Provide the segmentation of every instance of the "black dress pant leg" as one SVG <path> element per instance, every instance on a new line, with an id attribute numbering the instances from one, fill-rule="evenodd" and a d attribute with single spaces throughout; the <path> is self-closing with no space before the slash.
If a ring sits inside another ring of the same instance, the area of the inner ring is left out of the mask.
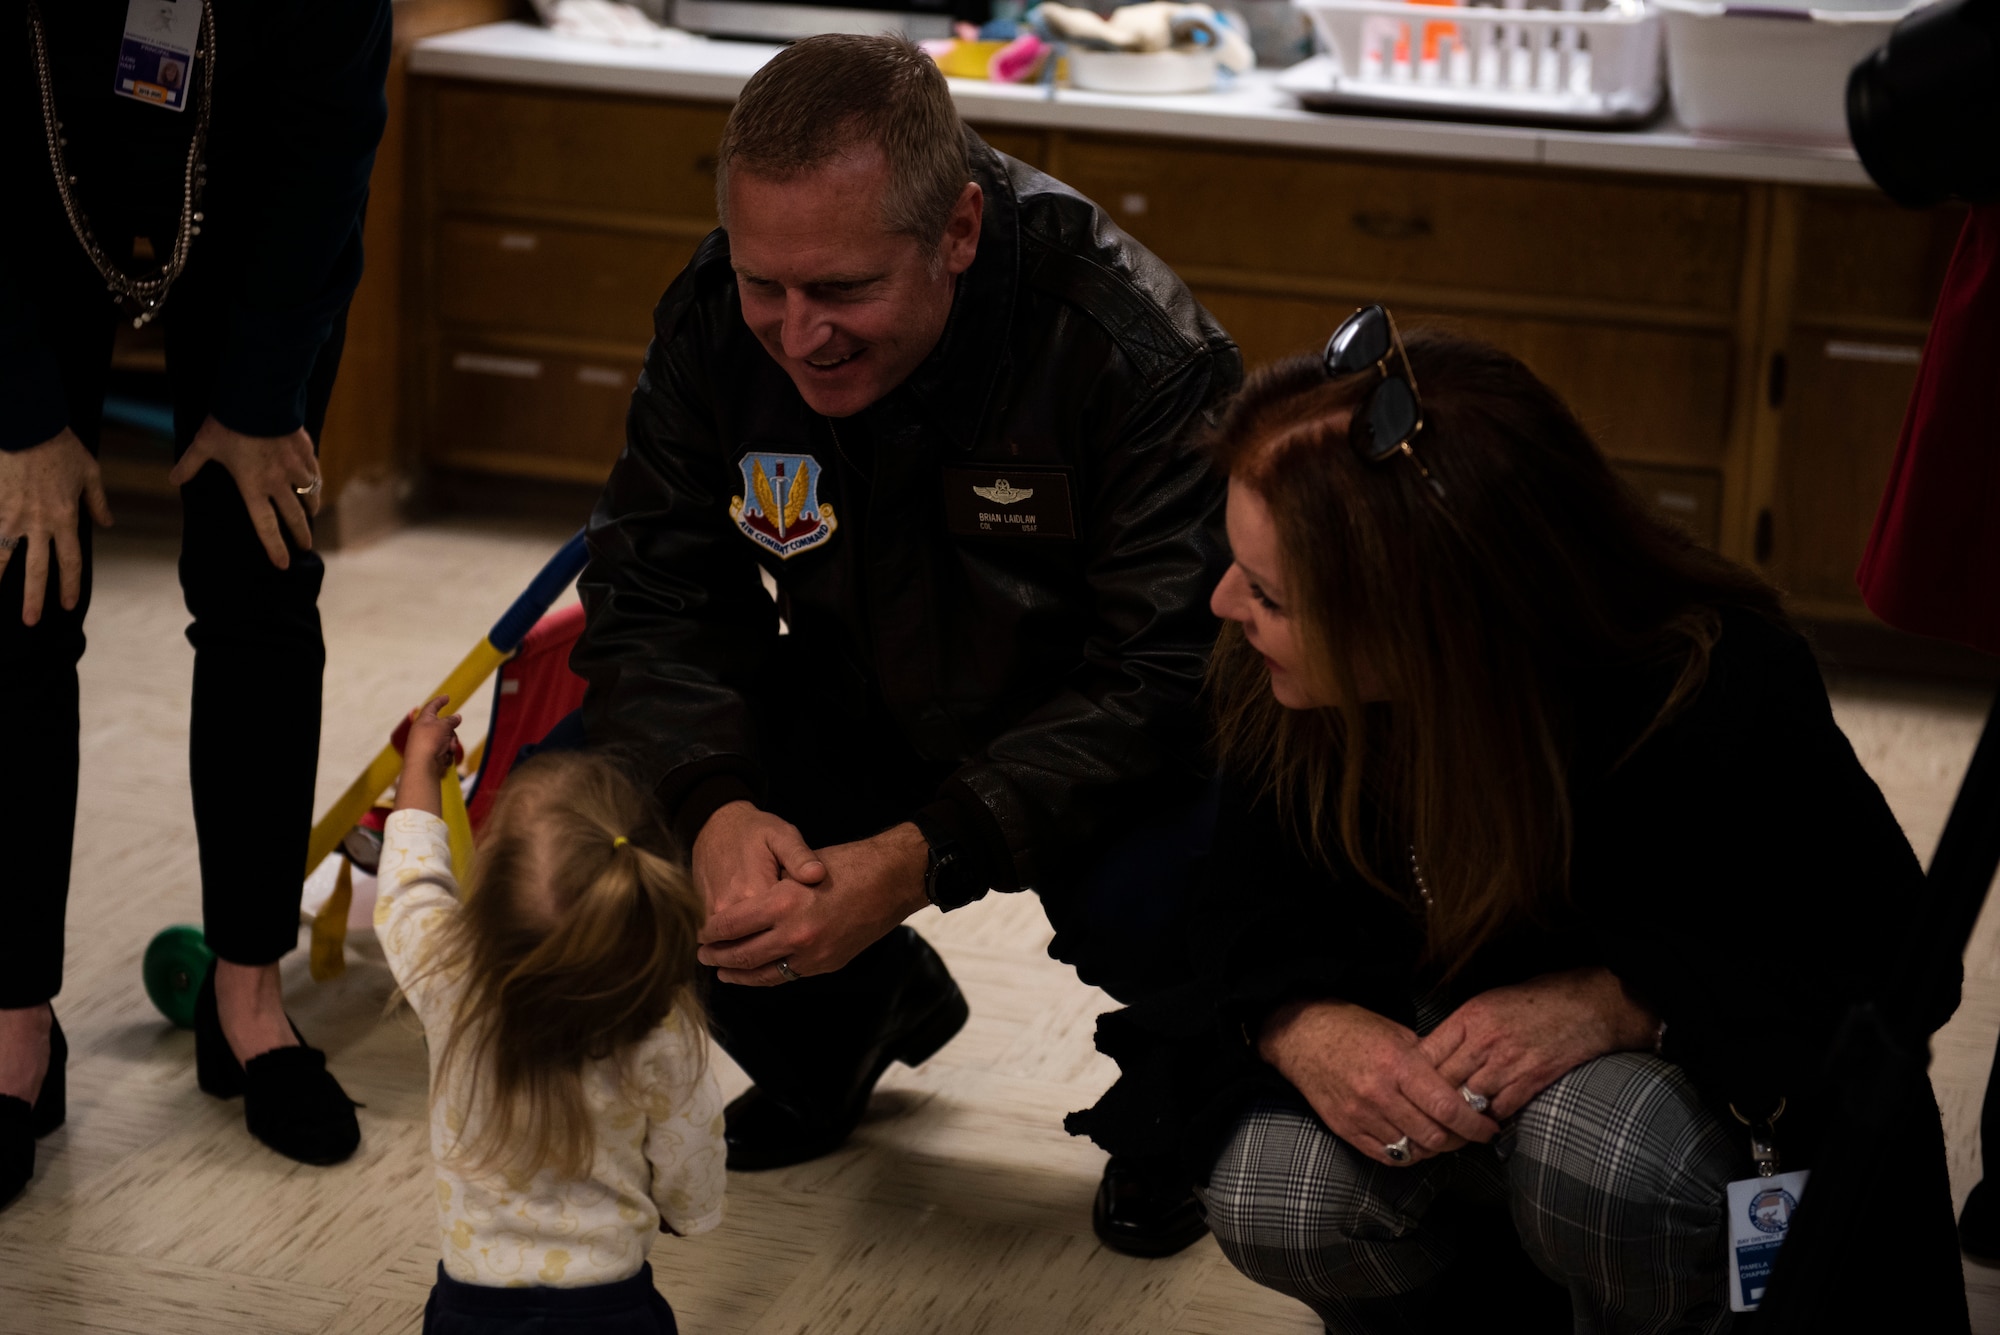
<path id="1" fill-rule="evenodd" d="M 896 1003 L 929 947 L 910 927 L 898 927 L 862 952 L 842 970 L 768 988 L 718 983 L 709 969 L 708 1015 L 715 1040 L 764 1092 L 800 1116 L 833 1120 L 841 1111 L 841 1100 L 877 1046 Z"/>
<path id="2" fill-rule="evenodd" d="M 51 551 L 42 617 L 33 628 L 22 624 L 26 553 L 17 547 L 0 582 L 0 841 L 7 850 L 7 869 L 0 876 L 0 1008 L 26 1008 L 51 1000 L 60 990 L 66 909 L 77 802 L 79 716 L 77 666 L 85 646 L 84 623 L 91 596 L 92 523 L 86 509 L 79 509 L 78 537 L 83 559 L 82 594 L 73 610 L 61 606 L 59 571 Z M 71 430 L 95 454 L 116 315 L 99 278 L 67 231 L 46 227 L 29 244 L 29 253 L 46 257 L 46 264 L 33 267 L 44 317 L 43 334 L 60 362 Z"/>
<path id="3" fill-rule="evenodd" d="M 191 622 L 186 634 L 196 653 L 190 729 L 190 782 L 200 855 L 205 935 L 220 958 L 242 965 L 272 964 L 295 947 L 318 756 L 324 650 L 317 600 L 325 569 L 317 552 L 300 549 L 286 533 L 290 567 L 279 571 L 266 555 L 232 475 L 212 461 L 182 488 L 183 530 L 180 578 Z M 176 459 L 187 450 L 210 411 L 228 328 L 226 257 L 196 244 L 193 261 L 173 292 L 165 312 L 168 368 L 174 401 Z M 340 356 L 344 316 L 322 350 L 308 386 L 305 428 L 317 445 Z"/>

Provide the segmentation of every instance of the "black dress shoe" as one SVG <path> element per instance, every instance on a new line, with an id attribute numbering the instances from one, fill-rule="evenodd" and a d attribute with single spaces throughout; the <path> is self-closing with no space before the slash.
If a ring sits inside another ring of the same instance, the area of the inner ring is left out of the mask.
<path id="1" fill-rule="evenodd" d="M 794 1165 L 824 1156 L 843 1145 L 859 1123 L 875 1085 L 893 1061 L 915 1066 L 929 1059 L 960 1031 L 970 1015 L 966 1000 L 938 957 L 925 946 L 875 1040 L 858 1061 L 845 1089 L 830 1091 L 826 1112 L 815 1115 L 792 1108 L 754 1087 L 730 1103 L 724 1112 L 728 1170 L 761 1171 Z"/>
<path id="2" fill-rule="evenodd" d="M 274 1049 L 239 1064 L 221 1027 L 215 994 L 215 969 L 212 965 L 197 998 L 195 1020 L 197 1079 L 202 1091 L 219 1098 L 244 1097 L 246 1127 L 254 1137 L 282 1155 L 303 1163 L 324 1166 L 345 1161 L 359 1145 L 360 1133 L 354 1103 L 326 1069 L 324 1053 L 306 1045 L 294 1024 L 299 1045 Z"/>
<path id="3" fill-rule="evenodd" d="M 66 1038 L 51 1009 L 50 1050 L 48 1067 L 38 1096 L 33 1104 L 16 1096 L 0 1096 L 0 1209 L 13 1201 L 33 1178 L 37 1141 L 61 1126 L 66 1118 L 66 1061 L 68 1053 Z"/>
<path id="4" fill-rule="evenodd" d="M 1093 1230 L 1108 1249 L 1135 1257 L 1158 1258 L 1173 1255 L 1189 1247 L 1209 1231 L 1200 1207 L 1183 1178 L 1166 1164 L 1114 1157 L 1107 1163 L 1092 1209 Z"/>

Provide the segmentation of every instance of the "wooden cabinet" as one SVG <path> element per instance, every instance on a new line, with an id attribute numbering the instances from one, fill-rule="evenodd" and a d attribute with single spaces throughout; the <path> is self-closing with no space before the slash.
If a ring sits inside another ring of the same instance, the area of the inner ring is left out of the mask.
<path id="1" fill-rule="evenodd" d="M 1775 320 L 1764 351 L 1763 412 L 1774 473 L 1753 554 L 1766 558 L 1766 570 L 1804 613 L 1824 617 L 1863 617 L 1854 577 L 1882 495 L 1928 325 L 1962 220 L 1963 210 L 1905 211 L 1872 192 L 1793 191 L 1779 195 L 1773 267 L 1782 281 L 1774 285 Z"/>
<path id="2" fill-rule="evenodd" d="M 1250 366 L 1317 348 L 1355 305 L 1383 300 L 1407 327 L 1438 323 L 1513 350 L 1570 402 L 1618 467 L 1655 509 L 1733 557 L 1759 565 L 1814 616 L 1865 616 L 1852 585 L 1958 219 L 1952 213 L 1905 214 L 1871 191 L 1260 148 L 1010 127 L 981 129 L 993 146 L 1043 168 L 1100 203 L 1117 223 L 1175 267 L 1241 346 Z M 622 448 L 624 403 L 650 335 L 652 306 L 714 222 L 714 152 L 728 109 L 716 104 L 435 79 L 418 81 L 412 147 L 414 326 L 409 425 L 430 464 L 491 474 L 597 482 Z"/>

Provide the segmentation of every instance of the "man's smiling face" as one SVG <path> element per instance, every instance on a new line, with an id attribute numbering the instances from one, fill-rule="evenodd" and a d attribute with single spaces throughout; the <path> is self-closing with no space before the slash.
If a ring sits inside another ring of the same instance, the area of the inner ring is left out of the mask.
<path id="1" fill-rule="evenodd" d="M 784 178 L 758 175 L 746 164 L 731 167 L 728 180 L 728 232 L 745 323 L 775 361 L 786 370 L 811 408 L 828 417 L 850 417 L 889 393 L 917 368 L 937 343 L 949 315 L 957 275 L 969 267 L 976 249 L 982 200 L 978 186 L 968 185 L 937 248 L 886 227 L 882 202 L 889 186 L 889 167 L 879 148 L 864 144 L 820 167 Z"/>

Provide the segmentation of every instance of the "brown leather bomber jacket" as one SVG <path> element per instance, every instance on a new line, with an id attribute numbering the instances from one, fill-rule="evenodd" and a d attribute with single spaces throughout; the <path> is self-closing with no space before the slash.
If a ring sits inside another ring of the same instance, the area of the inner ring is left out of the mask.
<path id="1" fill-rule="evenodd" d="M 944 829 L 996 889 L 1042 889 L 1062 880 L 1074 852 L 1119 826 L 1151 784 L 1193 764 L 1202 738 L 1193 708 L 1216 629 L 1206 602 L 1225 562 L 1218 536 L 1223 487 L 1200 450 L 1199 436 L 1242 378 L 1238 349 L 1175 275 L 1080 194 L 973 139 L 973 164 L 986 198 L 981 240 L 939 344 L 912 377 L 863 413 L 833 423 L 813 412 L 743 324 L 725 232 L 711 233 L 664 296 L 628 421 L 628 439 L 589 525 L 590 564 L 579 582 L 589 621 L 571 664 L 589 683 L 584 726 L 592 744 L 616 747 L 660 797 L 684 840 L 723 802 L 747 795 L 799 824 L 809 840 L 862 837 L 898 819 L 917 818 L 927 834 Z M 865 815 L 812 818 L 835 807 Z"/>

